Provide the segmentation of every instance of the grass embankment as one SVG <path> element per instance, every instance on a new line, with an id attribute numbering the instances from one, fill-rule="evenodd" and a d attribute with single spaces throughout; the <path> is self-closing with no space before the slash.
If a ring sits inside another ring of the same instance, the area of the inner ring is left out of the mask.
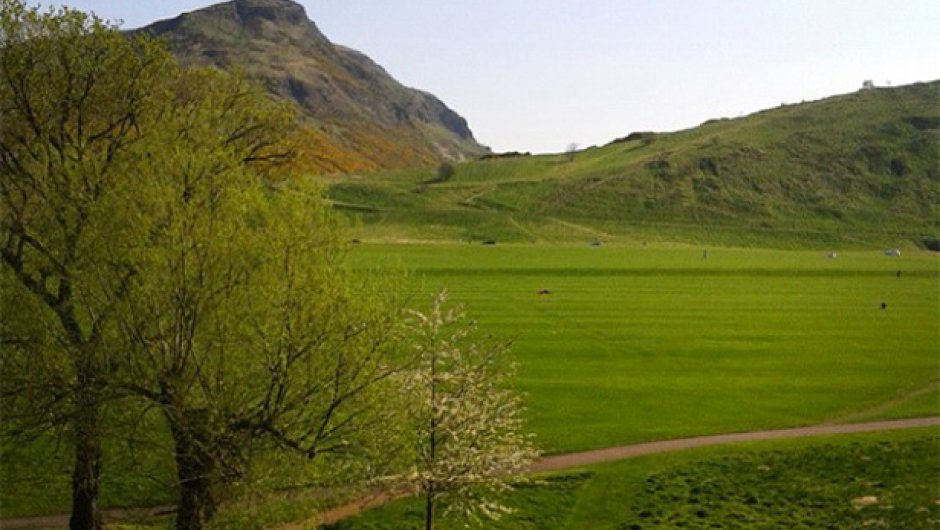
<path id="1" fill-rule="evenodd" d="M 936 493 L 940 487 L 940 437 L 935 429 L 920 429 L 911 431 L 754 443 L 731 447 L 718 447 L 650 456 L 543 477 L 542 481 L 523 485 L 504 499 L 516 512 L 484 527 L 495 530 L 610 530 L 700 528 L 898 528 L 913 530 L 934 528 L 940 514 Z M 420 527 L 422 505 L 414 498 L 370 511 L 327 528 L 331 530 L 402 530 Z M 462 528 L 463 520 L 444 517 L 440 529 Z M 874 503 L 864 504 L 862 497 L 874 497 Z"/>
<path id="2" fill-rule="evenodd" d="M 794 248 L 840 246 L 923 244 L 923 237 L 940 239 L 940 152 L 935 148 L 940 137 L 940 116 L 936 103 L 940 82 L 866 91 L 763 111 L 742 118 L 714 120 L 699 127 L 672 133 L 637 135 L 628 140 L 585 150 L 569 161 L 566 155 L 523 156 L 458 164 L 455 174 L 445 182 L 435 182 L 433 170 L 415 170 L 333 179 L 327 191 L 341 209 L 363 222 L 357 238 L 387 240 L 486 240 L 526 242 L 584 241 L 594 239 L 708 242 L 730 245 Z"/>

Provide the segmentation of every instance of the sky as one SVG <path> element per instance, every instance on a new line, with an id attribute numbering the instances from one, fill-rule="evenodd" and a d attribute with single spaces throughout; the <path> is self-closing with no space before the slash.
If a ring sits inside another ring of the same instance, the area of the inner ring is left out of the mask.
<path id="1" fill-rule="evenodd" d="M 868 79 L 881 86 L 940 79 L 940 2 L 930 0 L 298 0 L 323 33 L 334 42 L 365 52 L 401 83 L 433 93 L 467 119 L 477 140 L 497 151 L 563 152 L 571 142 L 583 147 L 601 145 L 634 131 L 671 131 L 695 126 L 708 119 L 743 115 L 766 108 L 855 91 Z M 93 11 L 102 18 L 121 21 L 127 30 L 215 3 L 211 0 L 67 0 L 42 3 Z"/>

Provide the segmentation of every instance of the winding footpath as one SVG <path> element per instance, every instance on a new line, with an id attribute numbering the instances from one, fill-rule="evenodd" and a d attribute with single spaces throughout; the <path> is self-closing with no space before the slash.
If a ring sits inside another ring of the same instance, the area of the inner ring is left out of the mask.
<path id="1" fill-rule="evenodd" d="M 826 424 L 796 428 L 701 436 L 636 444 L 595 450 L 549 456 L 541 459 L 532 467 L 533 471 L 552 471 L 631 458 L 640 456 L 695 448 L 744 442 L 870 432 L 883 431 L 932 426 L 940 426 L 940 417 L 926 417 L 906 419 L 847 424 Z"/>
<path id="2" fill-rule="evenodd" d="M 702 447 L 757 441 L 897 430 L 921 427 L 940 426 L 940 416 L 847 424 L 826 424 L 796 428 L 701 436 L 636 444 L 549 456 L 541 459 L 533 465 L 532 472 L 554 471 L 654 454 L 685 450 Z M 377 492 L 356 501 L 334 508 L 309 519 L 280 526 L 277 530 L 297 530 L 314 527 L 319 524 L 329 524 L 354 515 L 365 509 L 383 504 L 388 501 L 409 496 L 408 491 L 394 492 Z M 0 519 L 0 529 L 5 530 L 64 528 L 68 526 L 68 514 L 35 517 Z M 125 518 L 134 513 L 151 513 L 172 511 L 172 507 L 161 507 L 148 510 L 128 510 L 124 509 L 108 510 L 104 512 L 105 518 L 112 521 Z"/>

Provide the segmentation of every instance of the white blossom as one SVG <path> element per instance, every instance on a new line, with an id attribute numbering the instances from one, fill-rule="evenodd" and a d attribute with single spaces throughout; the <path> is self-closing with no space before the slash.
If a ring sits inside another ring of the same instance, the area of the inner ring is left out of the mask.
<path id="1" fill-rule="evenodd" d="M 429 313 L 412 312 L 418 358 L 414 369 L 402 374 L 402 390 L 408 398 L 410 419 L 414 427 L 414 466 L 407 475 L 410 482 L 425 497 L 429 529 L 433 519 L 433 506 L 438 503 L 443 504 L 448 512 L 458 512 L 471 520 L 496 519 L 510 510 L 497 501 L 539 455 L 531 436 L 524 433 L 524 406 L 520 395 L 507 386 L 515 367 L 505 361 L 506 344 L 473 340 L 474 323 L 466 321 L 462 312 L 445 308 L 446 290 L 436 297 Z"/>

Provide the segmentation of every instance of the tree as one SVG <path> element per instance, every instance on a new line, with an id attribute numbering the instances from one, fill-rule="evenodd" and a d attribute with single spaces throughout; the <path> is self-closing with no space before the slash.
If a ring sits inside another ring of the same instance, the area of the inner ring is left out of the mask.
<path id="1" fill-rule="evenodd" d="M 442 182 L 446 182 L 454 175 L 455 171 L 454 165 L 448 162 L 443 162 L 438 166 L 437 171 L 437 181 Z"/>
<path id="2" fill-rule="evenodd" d="M 222 188 L 196 186 L 188 191 L 192 206 L 179 204 L 159 241 L 146 250 L 141 278 L 124 306 L 120 326 L 126 343 L 127 389 L 153 403 L 168 422 L 174 441 L 180 494 L 177 529 L 198 529 L 211 519 L 227 484 L 242 477 L 255 451 L 266 446 L 296 452 L 308 458 L 358 452 L 369 427 L 381 418 L 371 387 L 393 373 L 398 315 L 394 294 L 384 291 L 341 267 L 344 238 L 324 219 L 328 211 L 303 190 L 279 189 L 263 202 L 244 204 L 252 198 L 250 179 L 240 184 L 228 178 Z"/>
<path id="3" fill-rule="evenodd" d="M 167 54 L 144 40 L 132 42 L 99 20 L 67 9 L 42 13 L 18 0 L 1 0 L 0 9 L 0 257 L 2 272 L 4 334 L 42 324 L 41 338 L 35 333 L 23 335 L 30 340 L 3 340 L 4 397 L 14 399 L 18 407 L 32 407 L 37 413 L 4 414 L 36 428 L 48 427 L 50 419 L 66 425 L 76 453 L 72 482 L 72 529 L 98 529 L 101 523 L 97 503 L 101 468 L 100 415 L 110 363 L 102 344 L 117 299 L 121 299 L 134 272 L 119 261 L 100 260 L 101 247 L 130 227 L 115 224 L 112 187 L 123 178 L 152 101 L 160 92 L 154 80 L 163 76 L 171 63 Z M 90 281 L 91 274 L 105 268 L 111 269 L 106 281 Z M 38 351 L 57 355 L 30 359 Z"/>
<path id="4" fill-rule="evenodd" d="M 567 162 L 572 162 L 575 160 L 579 146 L 577 143 L 572 142 L 566 147 L 565 154 L 565 158 Z"/>
<path id="5" fill-rule="evenodd" d="M 120 372 L 116 387 L 147 402 L 165 418 L 173 439 L 179 489 L 176 527 L 180 530 L 200 529 L 211 520 L 228 485 L 243 478 L 256 450 L 273 449 L 298 453 L 309 459 L 326 455 L 353 455 L 371 441 L 368 430 L 379 422 L 382 411 L 373 389 L 396 371 L 395 355 L 400 319 L 396 289 L 348 269 L 343 263 L 348 239 L 316 189 L 299 180 L 277 180 L 264 176 L 271 163 L 287 157 L 278 139 L 288 139 L 293 117 L 256 87 L 236 77 L 210 70 L 184 71 L 175 90 L 176 104 L 161 116 L 162 128 L 149 138 L 136 171 L 147 177 L 124 197 L 138 215 L 132 222 L 148 235 L 127 251 L 136 272 L 127 295 L 116 301 Z"/>
<path id="6" fill-rule="evenodd" d="M 159 412 L 171 431 L 180 495 L 177 528 L 198 529 L 213 516 L 220 493 L 249 467 L 256 450 L 286 450 L 308 457 L 355 454 L 373 441 L 369 428 L 382 420 L 378 385 L 394 373 L 399 314 L 396 291 L 343 267 L 346 238 L 315 188 L 280 177 L 274 170 L 292 158 L 293 113 L 241 78 L 209 69 L 180 69 L 164 51 L 144 37 L 133 41 L 94 18 L 66 9 L 41 13 L 17 0 L 2 0 L 0 103 L 2 310 L 4 423 L 41 430 L 65 424 L 76 449 L 71 528 L 100 528 L 97 500 L 101 461 L 102 407 L 114 400 L 133 400 L 135 409 Z"/>
<path id="7" fill-rule="evenodd" d="M 524 407 L 519 396 L 506 386 L 512 370 L 504 361 L 505 345 L 472 342 L 472 324 L 466 324 L 462 313 L 444 308 L 447 293 L 443 291 L 436 298 L 429 313 L 412 312 L 416 327 L 418 358 L 416 368 L 405 376 L 403 387 L 410 399 L 410 416 L 416 437 L 414 441 L 415 459 L 409 476 L 425 499 L 425 530 L 433 530 L 436 504 L 443 502 L 449 510 L 474 518 L 484 517 L 495 518 L 508 510 L 492 499 L 492 495 L 504 492 L 511 487 L 511 476 L 526 471 L 538 454 L 530 438 L 522 432 Z"/>

